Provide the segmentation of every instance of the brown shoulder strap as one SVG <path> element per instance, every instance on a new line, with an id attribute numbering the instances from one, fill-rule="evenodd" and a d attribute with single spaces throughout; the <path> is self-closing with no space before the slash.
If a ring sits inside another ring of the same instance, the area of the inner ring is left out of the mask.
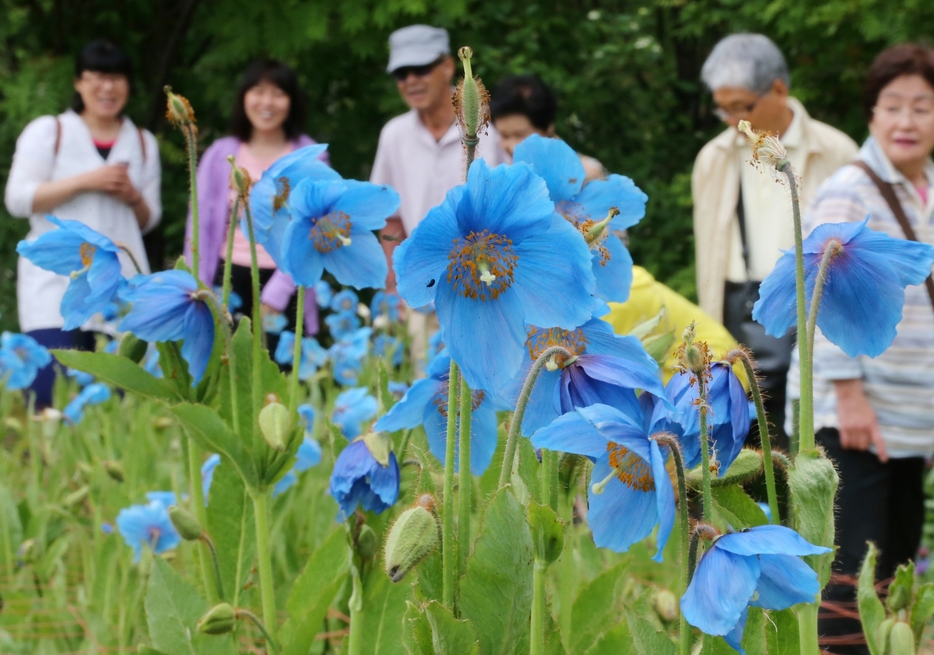
<path id="1" fill-rule="evenodd" d="M 54 153 L 55 157 L 59 153 L 61 137 L 62 128 L 60 120 L 56 114 L 55 118 L 56 126 L 56 136 L 54 146 Z"/>
<path id="2" fill-rule="evenodd" d="M 896 196 L 892 185 L 882 180 L 874 170 L 865 162 L 860 159 L 851 163 L 865 172 L 876 186 L 892 212 L 908 240 L 919 241 L 899 201 Z M 933 309 L 934 307 L 934 280 L 930 274 L 924 281 Z"/>
<path id="3" fill-rule="evenodd" d="M 142 156 L 144 165 L 145 165 L 147 156 L 146 145 L 144 135 L 143 128 L 137 127 L 138 134 Z"/>

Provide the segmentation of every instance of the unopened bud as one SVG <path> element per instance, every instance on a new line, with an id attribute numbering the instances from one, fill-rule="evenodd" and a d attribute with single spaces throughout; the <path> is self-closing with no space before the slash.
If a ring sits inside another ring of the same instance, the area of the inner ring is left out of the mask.
<path id="1" fill-rule="evenodd" d="M 230 604 L 226 603 L 220 603 L 212 608 L 200 618 L 197 624 L 197 630 L 201 633 L 213 635 L 221 635 L 231 632 L 235 627 L 237 620 L 236 612 Z"/>
<path id="2" fill-rule="evenodd" d="M 173 93 L 170 86 L 165 86 L 164 90 L 167 96 L 167 118 L 175 125 L 180 127 L 195 124 L 195 119 L 194 112 L 188 100 L 183 96 Z"/>
<path id="3" fill-rule="evenodd" d="M 17 565 L 21 567 L 36 561 L 37 557 L 37 549 L 35 539 L 26 539 L 20 546 L 17 551 L 16 557 L 17 561 Z"/>
<path id="4" fill-rule="evenodd" d="M 385 553 L 385 568 L 387 574 L 393 582 L 400 582 L 408 572 L 437 548 L 440 541 L 440 528 L 437 516 L 420 504 L 407 510 L 400 515 L 391 528 L 386 542 Z"/>
<path id="5" fill-rule="evenodd" d="M 271 402 L 262 409 L 259 415 L 259 426 L 265 440 L 270 447 L 280 452 L 284 451 L 287 438 L 291 429 L 291 418 L 288 409 L 279 402 Z"/>
<path id="6" fill-rule="evenodd" d="M 84 501 L 89 493 L 89 487 L 86 484 L 77 490 L 67 495 L 62 502 L 64 506 L 71 507 Z"/>
<path id="7" fill-rule="evenodd" d="M 127 332 L 122 337 L 119 344 L 117 354 L 130 360 L 138 364 L 145 357 L 149 343 L 140 339 L 131 333 Z"/>
<path id="8" fill-rule="evenodd" d="M 236 158 L 231 154 L 227 159 L 232 168 L 230 177 L 231 189 L 241 196 L 246 197 L 249 193 L 252 181 L 248 171 L 236 165 Z"/>
<path id="9" fill-rule="evenodd" d="M 908 623 L 902 621 L 898 621 L 893 624 L 890 635 L 890 651 L 891 655 L 915 655 L 917 652 L 913 630 Z"/>
<path id="10" fill-rule="evenodd" d="M 121 483 L 124 482 L 125 478 L 123 467 L 120 463 L 112 461 L 104 461 L 102 465 L 107 474 L 114 480 Z"/>
<path id="11" fill-rule="evenodd" d="M 472 72 L 471 59 L 473 55 L 471 48 L 465 46 L 459 49 L 458 55 L 464 65 L 464 77 L 459 84 L 455 93 L 455 110 L 466 139 L 475 141 L 478 133 L 485 127 L 489 120 L 489 94 L 480 79 L 474 76 Z"/>
<path id="12" fill-rule="evenodd" d="M 379 548 L 379 540 L 375 532 L 368 525 L 364 524 L 361 528 L 356 541 L 356 552 L 365 560 L 372 560 L 378 552 Z"/>
<path id="13" fill-rule="evenodd" d="M 660 589 L 655 596 L 655 609 L 659 616 L 663 621 L 670 622 L 674 621 L 678 617 L 677 604 L 677 600 L 674 594 L 669 589 Z"/>
<path id="14" fill-rule="evenodd" d="M 195 516 L 177 505 L 174 505 L 168 508 L 169 517 L 173 525 L 181 537 L 188 541 L 195 541 L 200 539 L 203 534 L 203 527 Z"/>

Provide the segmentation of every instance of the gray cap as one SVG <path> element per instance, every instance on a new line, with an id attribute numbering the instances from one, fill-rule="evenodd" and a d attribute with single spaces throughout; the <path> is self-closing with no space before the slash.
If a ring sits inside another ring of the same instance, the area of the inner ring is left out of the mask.
<path id="1" fill-rule="evenodd" d="M 395 31 L 389 36 L 390 52 L 389 63 L 386 70 L 390 73 L 400 68 L 408 66 L 422 66 L 433 62 L 443 55 L 450 54 L 449 36 L 447 30 L 426 25 L 412 25 Z"/>

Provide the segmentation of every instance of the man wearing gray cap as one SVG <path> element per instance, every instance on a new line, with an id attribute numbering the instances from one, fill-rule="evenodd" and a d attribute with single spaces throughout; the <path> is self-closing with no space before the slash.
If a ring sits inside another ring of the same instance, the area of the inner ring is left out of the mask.
<path id="1" fill-rule="evenodd" d="M 396 216 L 390 219 L 382 232 L 384 249 L 390 261 L 390 269 L 387 290 L 395 290 L 395 279 L 391 264 L 392 252 L 401 240 L 410 234 L 431 208 L 441 203 L 450 189 L 464 182 L 465 157 L 451 99 L 455 64 L 450 54 L 449 36 L 446 30 L 425 25 L 414 25 L 394 31 L 389 37 L 390 55 L 387 71 L 394 77 L 401 96 L 411 110 L 390 120 L 382 129 L 370 179 L 372 183 L 391 185 L 400 195 L 400 207 Z M 491 167 L 506 161 L 498 137 L 491 126 L 486 135 L 482 134 L 476 157 L 483 157 Z"/>

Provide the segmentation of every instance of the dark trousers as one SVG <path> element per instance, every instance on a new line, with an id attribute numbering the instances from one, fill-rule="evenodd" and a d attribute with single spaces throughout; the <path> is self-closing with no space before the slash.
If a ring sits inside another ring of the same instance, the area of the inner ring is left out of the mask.
<path id="1" fill-rule="evenodd" d="M 77 329 L 68 331 L 54 328 L 29 331 L 26 334 L 34 339 L 41 345 L 50 350 L 55 349 L 74 349 L 88 351 L 94 350 L 95 342 L 95 333 L 82 331 Z M 40 410 L 52 405 L 53 388 L 57 374 L 61 373 L 62 367 L 54 359 L 51 363 L 38 371 L 37 375 L 29 389 L 35 396 L 35 409 Z"/>
<path id="2" fill-rule="evenodd" d="M 857 576 L 866 553 L 868 541 L 872 541 L 879 550 L 876 573 L 877 581 L 892 577 L 898 565 L 914 559 L 921 541 L 924 518 L 924 459 L 920 457 L 891 459 L 884 464 L 872 452 L 843 449 L 837 429 L 823 428 L 817 432 L 816 439 L 836 465 L 841 477 L 837 497 L 836 537 L 837 553 L 833 568 L 833 573 Z M 819 634 L 830 637 L 862 633 L 861 624 L 857 619 L 839 618 L 830 615 L 819 621 Z M 855 609 L 856 589 L 852 583 L 830 583 L 823 592 L 823 599 Z M 867 646 L 829 646 L 831 652 L 838 654 L 868 654 Z"/>
<path id="3" fill-rule="evenodd" d="M 785 431 L 785 417 L 787 371 L 764 374 L 760 374 L 763 378 L 761 388 L 763 403 L 768 420 L 772 446 L 778 448 L 787 453 L 789 449 L 789 439 Z M 759 443 L 760 439 L 757 420 L 753 419 L 747 441 L 753 444 Z"/>

